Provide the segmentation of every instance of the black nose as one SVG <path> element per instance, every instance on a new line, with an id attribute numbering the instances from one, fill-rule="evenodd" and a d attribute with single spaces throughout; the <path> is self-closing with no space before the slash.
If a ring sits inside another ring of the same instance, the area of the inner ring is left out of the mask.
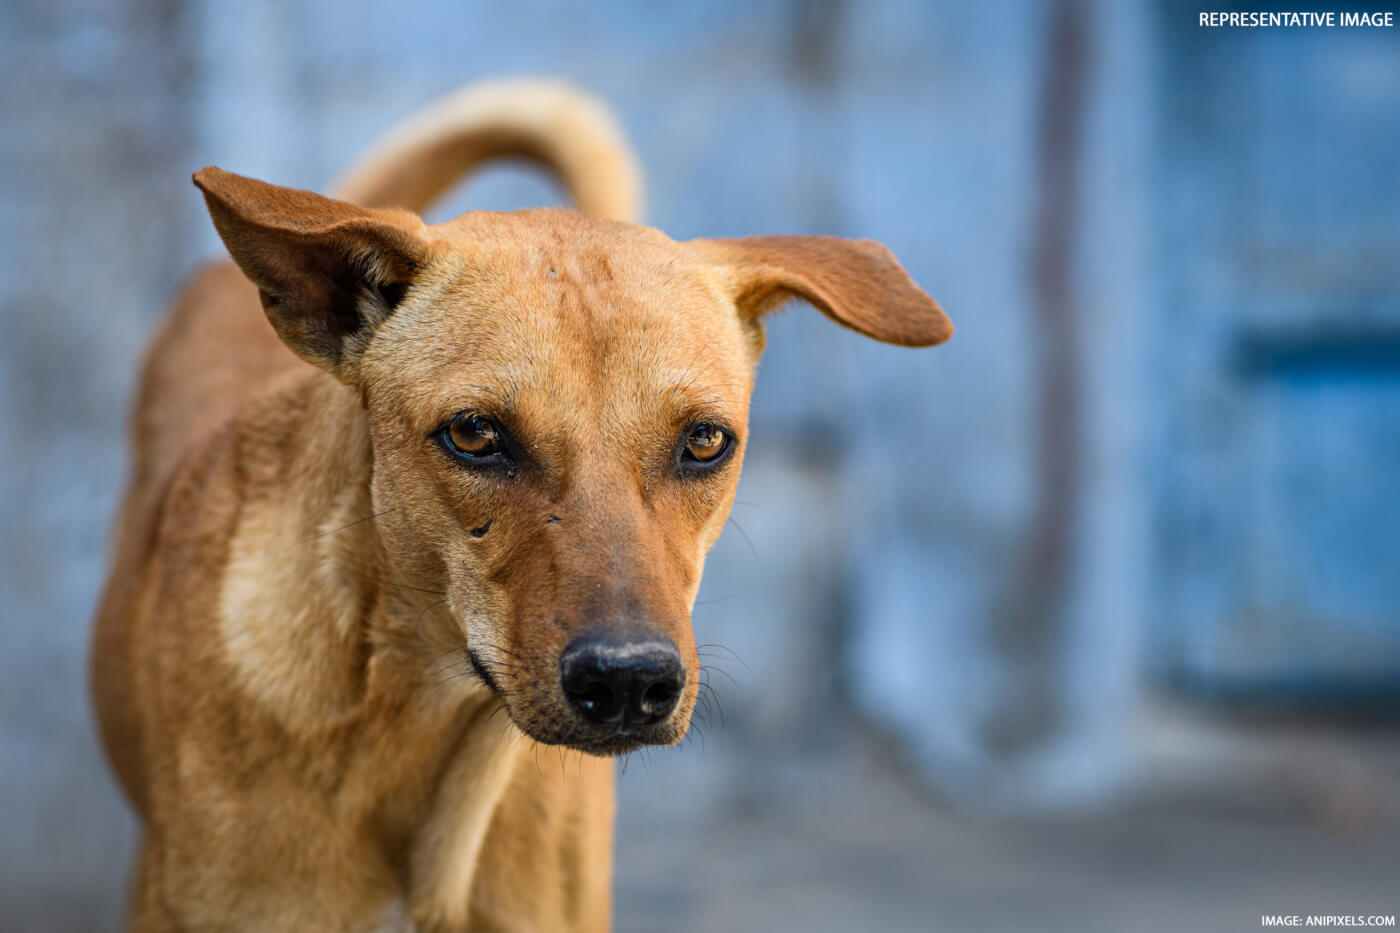
<path id="1" fill-rule="evenodd" d="M 563 653 L 560 664 L 561 684 L 571 706 L 584 721 L 594 725 L 616 725 L 623 729 L 660 723 L 675 709 L 684 683 L 684 667 L 678 651 L 670 639 L 650 637 L 643 640 L 631 640 L 600 635 L 584 635 L 573 640 Z"/>

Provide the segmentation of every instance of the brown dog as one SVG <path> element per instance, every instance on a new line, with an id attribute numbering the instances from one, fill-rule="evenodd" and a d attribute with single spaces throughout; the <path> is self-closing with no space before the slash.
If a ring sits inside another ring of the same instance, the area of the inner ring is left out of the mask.
<path id="1" fill-rule="evenodd" d="M 441 103 L 399 131 L 341 185 L 342 202 L 205 168 L 194 177 L 234 261 L 198 274 L 156 340 L 143 375 L 134 429 L 135 470 L 94 643 L 94 693 L 108 754 L 145 827 L 131 926 L 139 930 L 603 930 L 609 927 L 614 765 L 606 756 L 683 738 L 697 699 L 699 666 L 688 619 L 707 550 L 719 534 L 736 490 L 764 313 L 799 296 L 842 325 L 893 344 L 932 345 L 950 336 L 950 322 L 881 245 L 808 236 L 679 242 L 629 221 L 638 203 L 630 155 L 600 107 L 559 85 L 519 84 L 473 89 Z M 473 165 L 498 156 L 527 156 L 558 173 L 582 209 L 473 214 L 428 227 L 415 214 Z"/>

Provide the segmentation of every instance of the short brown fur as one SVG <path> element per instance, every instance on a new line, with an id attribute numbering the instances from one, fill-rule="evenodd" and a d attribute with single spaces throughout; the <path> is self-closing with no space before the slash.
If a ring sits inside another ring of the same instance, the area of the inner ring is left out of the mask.
<path id="1" fill-rule="evenodd" d="M 952 333 L 945 316 L 878 244 L 797 236 L 678 243 L 647 227 L 566 210 L 472 214 L 432 227 L 407 210 L 365 207 L 209 170 L 195 176 L 237 265 L 217 264 L 196 275 L 154 341 L 142 378 L 134 425 L 135 469 L 93 643 L 94 695 L 109 759 L 145 826 L 131 922 L 135 931 L 607 930 L 609 922 L 614 754 L 638 743 L 679 742 L 696 701 L 699 667 L 689 621 L 705 554 L 722 529 L 738 481 L 763 313 L 796 295 L 844 325 L 890 343 L 932 345 Z M 416 128 L 413 146 L 388 145 L 345 190 L 400 193 L 407 208 L 443 189 L 455 139 L 471 165 L 495 154 L 525 152 L 547 163 L 593 211 L 626 215 L 638 200 L 627 175 L 630 156 L 597 105 L 562 87 L 504 85 Z M 644 737 L 597 739 L 570 714 L 559 684 L 560 652 L 580 631 L 640 628 L 675 641 L 685 665 L 684 687 L 676 712 Z M 438 429 L 462 412 L 485 412 L 509 428 L 516 454 L 503 468 L 482 472 L 444 450 Z M 702 476 L 677 473 L 677 439 L 695 422 L 721 425 L 733 435 L 727 462 Z M 396 187 L 429 143 L 439 178 Z M 534 114 L 511 123 L 498 153 L 503 113 Z M 471 674 L 469 649 L 496 689 Z"/>

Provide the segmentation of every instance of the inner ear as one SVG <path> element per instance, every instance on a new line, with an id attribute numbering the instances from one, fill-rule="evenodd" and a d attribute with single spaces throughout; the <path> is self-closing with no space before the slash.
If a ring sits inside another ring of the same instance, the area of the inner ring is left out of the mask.
<path id="1" fill-rule="evenodd" d="M 282 340 L 299 356 L 353 382 L 354 365 L 380 323 L 397 307 L 424 262 L 427 248 L 421 219 L 404 211 L 366 209 L 309 192 L 279 187 L 207 167 L 193 178 L 204 193 L 212 219 L 236 263 L 258 287 L 267 316 Z"/>
<path id="2" fill-rule="evenodd" d="M 388 312 L 392 312 L 401 302 L 408 289 L 408 281 L 387 283 L 380 285 L 375 289 L 378 298 Z"/>
<path id="3" fill-rule="evenodd" d="M 804 299 L 837 323 L 872 338 L 894 344 L 919 347 L 940 344 L 952 336 L 953 325 L 936 301 L 920 288 L 888 249 L 875 241 L 812 236 L 771 236 L 691 241 L 690 245 L 709 264 L 717 269 L 741 318 L 751 323 L 793 298 Z"/>

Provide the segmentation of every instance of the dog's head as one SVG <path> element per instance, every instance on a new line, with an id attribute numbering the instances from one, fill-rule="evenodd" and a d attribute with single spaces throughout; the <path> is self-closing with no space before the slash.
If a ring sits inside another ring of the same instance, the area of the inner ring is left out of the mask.
<path id="1" fill-rule="evenodd" d="M 562 210 L 470 214 L 433 227 L 406 212 L 368 209 L 207 169 L 196 176 L 219 232 L 241 268 L 259 288 L 269 320 L 290 349 L 360 391 L 373 444 L 373 498 L 384 545 L 395 571 L 444 591 L 471 664 L 523 731 L 538 740 L 606 755 L 681 740 L 688 727 L 701 671 L 689 620 L 705 556 L 726 521 L 739 477 L 755 366 L 764 343 L 761 316 L 794 296 L 805 299 L 838 323 L 882 341 L 913 346 L 937 344 L 951 335 L 951 323 L 882 245 L 812 236 L 676 242 L 654 230 Z"/>

